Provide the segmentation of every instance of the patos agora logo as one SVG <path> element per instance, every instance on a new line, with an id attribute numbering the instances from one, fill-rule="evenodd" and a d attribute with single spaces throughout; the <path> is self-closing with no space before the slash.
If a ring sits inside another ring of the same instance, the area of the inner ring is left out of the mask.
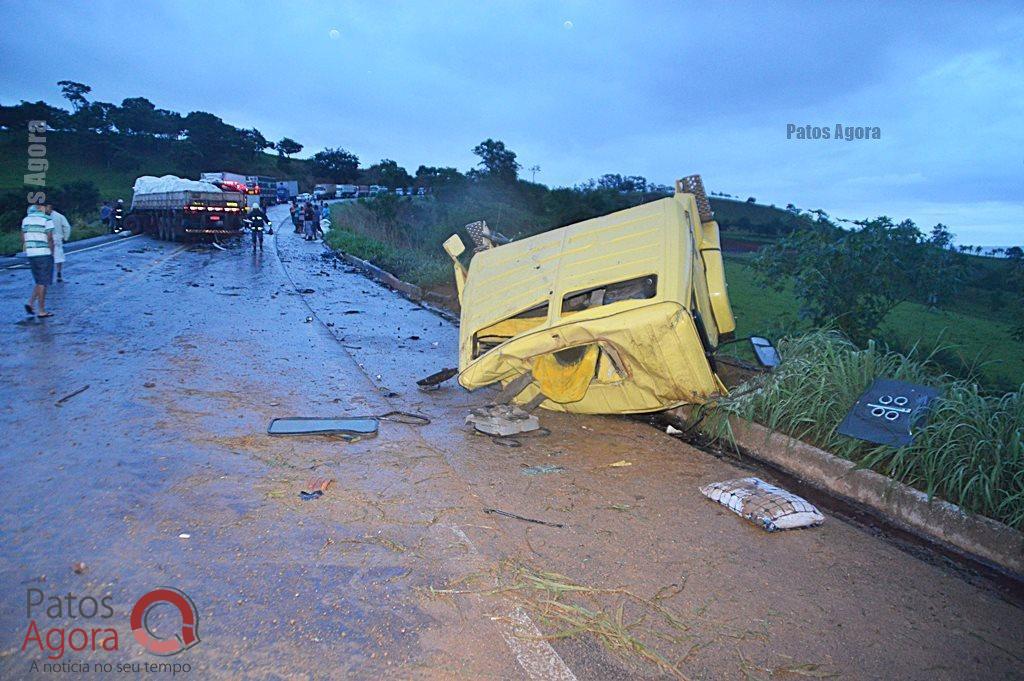
<path id="1" fill-rule="evenodd" d="M 21 648 L 23 652 L 33 649 L 45 654 L 49 660 L 61 660 L 67 652 L 105 651 L 112 652 L 121 650 L 118 630 L 112 620 L 115 615 L 110 596 L 95 598 L 91 596 L 79 597 L 73 594 L 47 596 L 41 589 L 29 588 L 27 595 L 27 613 L 29 621 Z M 129 622 L 133 637 L 148 653 L 163 657 L 175 655 L 199 643 L 198 626 L 198 611 L 190 597 L 176 588 L 163 586 L 151 590 L 138 599 L 130 611 Z M 172 619 L 181 622 L 172 635 L 160 637 L 148 621 L 157 606 L 170 606 Z M 52 622 L 70 617 L 72 624 Z M 50 620 L 54 626 L 47 627 L 46 620 Z"/>
<path id="2" fill-rule="evenodd" d="M 144 595 L 137 601 L 130 614 L 130 624 L 135 640 L 149 652 L 159 656 L 170 656 L 181 652 L 199 643 L 198 630 L 198 612 L 192 600 L 180 590 L 170 587 L 159 587 Z M 155 635 L 148 625 L 148 616 L 156 605 L 168 604 L 177 609 L 181 618 L 181 629 L 173 637 L 161 638 Z"/>

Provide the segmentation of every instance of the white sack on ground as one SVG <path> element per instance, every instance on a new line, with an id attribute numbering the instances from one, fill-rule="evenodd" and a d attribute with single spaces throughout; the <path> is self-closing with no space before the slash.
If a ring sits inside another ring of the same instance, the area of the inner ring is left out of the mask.
<path id="1" fill-rule="evenodd" d="M 748 519 L 770 532 L 780 530 L 820 525 L 824 518 L 817 508 L 802 498 L 787 491 L 756 478 L 751 477 L 709 484 L 699 489 L 703 495 L 727 507 L 740 516 Z"/>

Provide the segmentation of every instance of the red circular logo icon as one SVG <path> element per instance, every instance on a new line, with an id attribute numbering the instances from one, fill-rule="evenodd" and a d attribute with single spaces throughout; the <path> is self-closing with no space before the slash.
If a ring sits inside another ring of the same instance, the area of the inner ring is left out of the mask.
<path id="1" fill-rule="evenodd" d="M 160 656 L 168 656 L 176 654 L 197 644 L 200 640 L 197 633 L 198 621 L 198 613 L 192 600 L 184 593 L 172 587 L 159 587 L 143 595 L 135 604 L 130 615 L 130 624 L 134 638 L 150 653 Z M 180 632 L 171 637 L 165 638 L 158 638 L 147 625 L 147 618 L 152 608 L 162 603 L 167 603 L 178 610 L 182 622 Z"/>

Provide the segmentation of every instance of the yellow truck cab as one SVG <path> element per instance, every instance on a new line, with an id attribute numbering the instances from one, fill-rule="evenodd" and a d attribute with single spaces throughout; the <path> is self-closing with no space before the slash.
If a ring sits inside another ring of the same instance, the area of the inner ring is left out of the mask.
<path id="1" fill-rule="evenodd" d="M 444 243 L 453 260 L 461 307 L 459 383 L 468 389 L 517 380 L 514 403 L 531 403 L 551 410 L 584 413 L 641 413 L 701 402 L 726 392 L 711 357 L 720 340 L 732 334 L 735 324 L 727 293 L 717 224 L 713 219 L 699 175 L 677 181 L 673 196 L 498 246 L 482 236 L 467 270 L 457 258 L 466 248 L 457 234 Z"/>

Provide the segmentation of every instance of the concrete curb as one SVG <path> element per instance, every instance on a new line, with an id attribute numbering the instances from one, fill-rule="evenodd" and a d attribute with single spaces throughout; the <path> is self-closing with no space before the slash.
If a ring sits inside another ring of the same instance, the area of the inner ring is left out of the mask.
<path id="1" fill-rule="evenodd" d="M 390 273 L 369 262 L 347 253 L 336 251 L 325 245 L 325 247 L 342 260 L 360 271 L 369 278 L 401 294 L 409 300 L 418 304 L 451 322 L 458 325 L 460 320 L 458 316 L 439 306 L 450 305 L 453 301 L 450 296 L 443 296 L 429 291 L 425 291 L 420 287 L 401 280 Z"/>
<path id="2" fill-rule="evenodd" d="M 994 520 L 979 515 L 969 514 L 956 505 L 937 498 L 929 499 L 925 493 L 870 470 L 856 468 L 855 464 L 804 442 L 773 431 L 759 424 L 730 416 L 729 423 L 735 444 L 753 457 L 776 466 L 813 486 L 866 507 L 897 527 L 953 550 L 995 565 L 1017 579 L 1024 579 L 1024 534 Z"/>
<path id="3" fill-rule="evenodd" d="M 70 253 L 80 250 L 131 237 L 133 234 L 129 232 L 121 232 L 116 234 L 108 234 L 69 242 L 64 245 L 64 249 L 66 253 Z M 16 265 L 27 264 L 27 257 L 21 254 L 13 256 L 8 256 L 0 257 L 0 268 L 4 268 Z"/>

